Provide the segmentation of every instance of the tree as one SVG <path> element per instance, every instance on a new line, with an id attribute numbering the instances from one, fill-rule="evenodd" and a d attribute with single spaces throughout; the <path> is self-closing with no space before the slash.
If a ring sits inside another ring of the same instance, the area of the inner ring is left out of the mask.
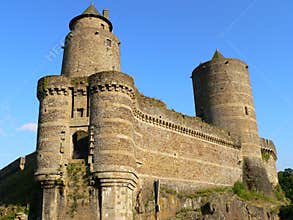
<path id="1" fill-rule="evenodd" d="M 288 168 L 283 171 L 278 172 L 279 184 L 281 185 L 282 189 L 285 193 L 286 197 L 291 200 L 291 205 L 286 206 L 282 206 L 280 210 L 279 216 L 281 220 L 292 220 L 293 218 L 293 169 Z"/>
<path id="2" fill-rule="evenodd" d="M 288 168 L 283 171 L 278 172 L 279 184 L 280 184 L 282 188 L 285 193 L 286 197 L 291 200 L 291 203 L 293 203 L 293 169 Z"/>

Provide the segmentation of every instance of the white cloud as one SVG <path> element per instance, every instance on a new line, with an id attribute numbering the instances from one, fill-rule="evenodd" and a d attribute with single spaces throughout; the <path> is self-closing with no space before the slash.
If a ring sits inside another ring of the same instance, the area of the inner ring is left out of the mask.
<path id="1" fill-rule="evenodd" d="M 17 129 L 23 131 L 28 131 L 37 132 L 37 123 L 28 123 L 23 125 L 19 128 Z"/>

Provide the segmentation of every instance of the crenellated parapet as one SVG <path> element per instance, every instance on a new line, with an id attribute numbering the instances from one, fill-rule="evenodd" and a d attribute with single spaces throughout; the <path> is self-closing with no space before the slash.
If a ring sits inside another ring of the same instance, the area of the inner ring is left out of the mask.
<path id="1" fill-rule="evenodd" d="M 70 79 L 67 77 L 54 75 L 52 76 L 46 76 L 42 78 L 38 81 L 37 96 L 40 101 L 46 97 L 46 96 L 50 96 L 59 95 L 67 96 L 69 95 Z"/>
<path id="2" fill-rule="evenodd" d="M 274 144 L 273 141 L 265 138 L 260 138 L 260 143 L 261 149 L 262 151 L 266 151 L 272 154 L 275 161 L 276 159 L 277 161 L 277 152 Z"/>
<path id="3" fill-rule="evenodd" d="M 129 96 L 133 99 L 134 99 L 135 95 L 135 93 L 133 89 L 128 87 L 129 86 L 121 84 L 117 83 L 115 80 L 111 82 L 107 82 L 103 84 L 98 84 L 95 86 L 91 87 L 91 92 L 92 94 L 102 92 L 108 91 L 106 92 L 111 92 L 111 91 L 125 94 Z"/>
<path id="4" fill-rule="evenodd" d="M 224 134 L 220 135 L 215 132 L 207 131 L 203 131 L 203 126 L 210 126 L 202 122 L 199 122 L 197 118 L 188 119 L 199 123 L 201 128 L 198 128 L 198 126 L 185 126 L 181 124 L 185 124 L 183 118 L 183 123 L 179 124 L 178 122 L 174 123 L 170 117 L 166 119 L 161 116 L 154 116 L 143 112 L 138 109 L 134 109 L 134 114 L 135 118 L 143 122 L 152 124 L 153 125 L 158 126 L 165 129 L 185 135 L 186 135 L 217 144 L 225 146 L 235 148 L 240 150 L 241 146 L 238 142 L 237 144 L 237 139 L 232 139 L 234 138 L 228 135 L 223 132 Z M 191 116 L 182 116 L 185 118 L 186 117 L 187 118 Z"/>
<path id="5" fill-rule="evenodd" d="M 273 186 L 276 186 L 278 183 L 278 178 L 276 165 L 277 155 L 276 149 L 274 144 L 273 141 L 265 138 L 260 138 L 260 143 L 262 158 L 263 163 L 267 173 L 269 180 Z"/>

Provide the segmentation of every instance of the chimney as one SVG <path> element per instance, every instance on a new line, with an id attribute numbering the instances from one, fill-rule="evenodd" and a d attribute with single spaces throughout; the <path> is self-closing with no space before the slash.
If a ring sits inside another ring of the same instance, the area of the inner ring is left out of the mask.
<path id="1" fill-rule="evenodd" d="M 104 9 L 103 12 L 103 17 L 107 18 L 108 20 L 109 18 L 109 10 L 108 9 Z"/>

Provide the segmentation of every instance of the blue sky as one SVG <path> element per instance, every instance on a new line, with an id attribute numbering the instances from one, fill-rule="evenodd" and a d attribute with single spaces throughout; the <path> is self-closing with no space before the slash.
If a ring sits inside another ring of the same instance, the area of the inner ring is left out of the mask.
<path id="1" fill-rule="evenodd" d="M 140 91 L 148 96 L 159 98 L 167 103 L 168 107 L 189 115 L 194 115 L 194 107 L 192 89 L 190 76 L 192 71 L 200 62 L 209 60 L 217 47 L 227 57 L 234 57 L 245 61 L 249 65 L 260 136 L 273 139 L 278 151 L 279 156 L 277 164 L 279 170 L 289 167 L 293 168 L 293 148 L 290 141 L 293 128 L 293 118 L 291 114 L 293 107 L 292 67 L 293 59 L 292 29 L 293 19 L 293 2 L 289 0 L 278 1 L 268 0 L 244 0 L 240 1 L 230 0 L 215 1 L 175 0 L 150 0 L 146 1 L 128 0 L 71 1 L 67 0 L 34 1 L 30 0 L 22 1 L 1 1 L 0 25 L 1 29 L 0 39 L 1 45 L 0 55 L 1 69 L 0 106 L 0 169 L 18 157 L 34 151 L 36 146 L 35 124 L 38 118 L 38 101 L 36 97 L 36 90 L 37 80 L 44 75 L 59 74 L 61 68 L 63 39 L 68 32 L 68 22 L 75 16 L 80 14 L 92 1 L 100 11 L 104 8 L 110 9 L 110 19 L 114 26 L 114 31 L 121 41 L 121 53 L 122 71 L 135 77 L 136 84 Z"/>

